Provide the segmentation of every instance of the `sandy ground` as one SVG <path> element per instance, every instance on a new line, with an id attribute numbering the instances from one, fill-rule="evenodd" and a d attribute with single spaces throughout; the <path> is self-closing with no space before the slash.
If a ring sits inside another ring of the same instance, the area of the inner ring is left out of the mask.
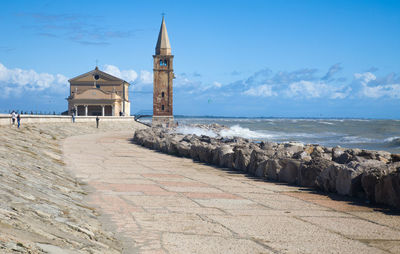
<path id="1" fill-rule="evenodd" d="M 90 205 L 98 208 L 101 213 L 101 220 L 106 230 L 114 232 L 123 245 L 123 253 L 400 253 L 400 216 L 350 199 L 346 199 L 334 195 L 328 196 L 297 187 L 268 182 L 239 173 L 196 163 L 189 159 L 175 157 L 155 152 L 131 143 L 132 132 L 100 133 L 66 138 L 63 148 L 68 169 L 81 181 L 87 184 L 85 189 L 89 194 L 84 198 Z"/>
<path id="2" fill-rule="evenodd" d="M 133 134 L 134 129 L 142 127 L 139 123 L 125 123 L 101 122 L 99 130 L 95 128 L 95 123 L 77 123 L 23 124 L 20 129 L 8 125 L 0 127 L 0 253 L 121 253 L 121 243 L 114 238 L 114 233 L 106 231 L 102 228 L 98 218 L 98 213 L 84 201 L 87 194 L 83 187 L 84 183 L 79 181 L 68 172 L 65 165 L 61 148 L 61 144 L 66 137 L 91 133 L 100 133 L 127 130 Z"/>

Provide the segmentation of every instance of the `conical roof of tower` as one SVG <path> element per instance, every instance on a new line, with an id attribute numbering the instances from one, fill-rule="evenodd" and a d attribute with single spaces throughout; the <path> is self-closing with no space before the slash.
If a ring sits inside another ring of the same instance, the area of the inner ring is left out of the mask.
<path id="1" fill-rule="evenodd" d="M 171 48 L 169 40 L 165 23 L 164 16 L 162 19 L 162 22 L 160 30 L 156 47 L 156 55 L 171 55 Z"/>

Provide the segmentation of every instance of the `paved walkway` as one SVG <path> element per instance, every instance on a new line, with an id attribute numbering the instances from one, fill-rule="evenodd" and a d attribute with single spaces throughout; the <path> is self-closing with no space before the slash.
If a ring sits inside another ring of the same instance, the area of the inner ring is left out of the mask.
<path id="1" fill-rule="evenodd" d="M 64 143 L 65 159 L 74 174 L 88 184 L 89 190 L 88 201 L 99 208 L 102 214 L 101 218 L 106 228 L 115 232 L 124 243 L 125 253 L 372 253 L 400 253 L 400 216 L 386 214 L 365 206 L 356 205 L 349 201 L 336 201 L 324 195 L 317 194 L 294 187 L 257 180 L 239 173 L 228 171 L 194 162 L 190 159 L 179 158 L 155 152 L 131 143 L 132 133 L 120 132 L 112 134 L 101 134 L 80 136 L 69 138 Z"/>

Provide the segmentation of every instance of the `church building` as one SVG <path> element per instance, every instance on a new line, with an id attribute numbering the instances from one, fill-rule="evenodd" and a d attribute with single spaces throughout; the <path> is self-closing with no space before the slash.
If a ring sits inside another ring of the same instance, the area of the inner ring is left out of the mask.
<path id="1" fill-rule="evenodd" d="M 70 86 L 70 94 L 68 98 L 68 114 L 72 115 L 74 112 L 76 116 L 130 116 L 130 102 L 128 98 L 128 89 L 130 85 L 128 82 L 99 70 L 97 66 L 94 70 L 73 78 L 69 80 Z M 171 53 L 171 48 L 167 32 L 165 21 L 163 16 L 153 59 L 153 120 L 152 118 L 153 125 L 166 124 L 168 125 L 173 124 L 173 79 L 175 78 L 173 70 L 173 60 L 174 56 Z"/>
<path id="2" fill-rule="evenodd" d="M 169 40 L 165 23 L 164 17 L 163 17 L 158 39 L 155 50 L 155 55 L 153 55 L 153 74 L 154 78 L 153 85 L 153 120 L 152 118 L 153 125 L 164 124 L 173 124 L 173 81 L 174 77 L 173 68 L 173 57 L 174 57 L 171 53 L 171 48 Z"/>
<path id="3" fill-rule="evenodd" d="M 70 96 L 67 98 L 68 102 L 68 114 L 72 115 L 74 112 L 76 116 L 130 116 L 130 102 L 128 98 L 128 89 L 130 85 L 128 82 L 99 70 L 97 66 L 91 71 L 76 77 L 69 80 L 70 86 Z"/>

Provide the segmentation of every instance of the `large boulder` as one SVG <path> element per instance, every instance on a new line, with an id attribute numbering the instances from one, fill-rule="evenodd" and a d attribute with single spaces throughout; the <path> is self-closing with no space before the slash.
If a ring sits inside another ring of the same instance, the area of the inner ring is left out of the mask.
<path id="1" fill-rule="evenodd" d="M 196 141 L 193 143 L 192 143 L 190 151 L 190 156 L 193 160 L 208 163 L 212 163 L 213 153 L 212 155 L 213 150 L 215 147 L 214 146 L 204 142 L 200 142 Z"/>
<path id="2" fill-rule="evenodd" d="M 342 155 L 343 154 L 345 153 L 346 149 L 344 148 L 338 147 L 334 147 L 332 150 L 332 160 L 338 163 L 340 163 L 341 159 L 339 159 Z"/>
<path id="3" fill-rule="evenodd" d="M 278 144 L 275 150 L 275 155 L 274 153 L 273 157 L 279 159 L 286 158 L 290 158 L 296 153 L 303 150 L 303 147 L 299 145 L 295 145 L 287 143 L 285 144 Z"/>
<path id="4" fill-rule="evenodd" d="M 345 165 L 341 165 L 338 171 L 336 182 L 336 192 L 342 195 L 352 196 L 356 196 L 363 197 L 363 189 L 361 183 L 361 179 L 363 171 L 364 173 L 364 168 L 357 162 L 353 161 Z"/>
<path id="5" fill-rule="evenodd" d="M 191 143 L 190 156 L 194 161 L 198 161 L 200 160 L 199 157 L 200 152 L 202 145 L 203 144 L 199 141 L 196 140 Z"/>
<path id="6" fill-rule="evenodd" d="M 264 173 L 267 177 L 267 179 L 275 181 L 278 181 L 279 177 L 279 173 L 282 167 L 282 165 L 278 162 L 281 160 L 277 159 L 268 159 L 265 166 L 265 173 Z"/>
<path id="7" fill-rule="evenodd" d="M 233 168 L 234 162 L 234 153 L 232 152 L 227 152 L 222 154 L 221 155 L 219 164 L 221 167 L 232 168 Z"/>
<path id="8" fill-rule="evenodd" d="M 154 136 L 154 140 L 152 149 L 156 150 L 160 150 L 160 143 L 162 142 L 161 138 L 157 137 L 159 136 Z"/>
<path id="9" fill-rule="evenodd" d="M 265 152 L 264 150 L 260 149 L 257 148 L 252 151 L 248 168 L 249 173 L 254 174 L 255 174 L 256 171 L 260 163 L 269 159 L 269 158 Z"/>
<path id="10" fill-rule="evenodd" d="M 364 171 L 361 178 L 361 183 L 364 191 L 366 195 L 367 199 L 374 203 L 376 200 L 375 196 L 376 192 L 376 188 L 378 184 L 382 181 L 383 177 L 394 171 L 399 164 L 400 163 L 394 163 L 391 165 L 385 165 L 385 163 L 379 161 L 373 160 L 375 161 L 371 161 L 363 163 Z"/>
<path id="11" fill-rule="evenodd" d="M 292 158 L 295 159 L 301 160 L 303 162 L 309 162 L 313 159 L 312 158 L 307 152 L 303 151 L 299 152 L 298 152 L 293 155 Z"/>
<path id="12" fill-rule="evenodd" d="M 180 156 L 189 158 L 190 156 L 191 145 L 190 143 L 181 141 L 177 146 L 178 153 Z"/>
<path id="13" fill-rule="evenodd" d="M 182 138 L 181 136 L 175 135 L 170 135 L 170 136 L 165 138 L 165 141 L 167 149 L 167 153 L 173 155 L 179 155 L 178 147 Z"/>
<path id="14" fill-rule="evenodd" d="M 385 163 L 389 163 L 392 159 L 391 157 L 391 153 L 384 151 L 375 151 L 365 150 L 361 150 L 361 152 L 356 156 L 359 157 L 360 157 L 366 160 L 377 160 Z"/>
<path id="15" fill-rule="evenodd" d="M 254 174 L 259 177 L 266 178 L 267 178 L 267 168 L 268 160 L 264 160 L 259 163 L 257 168 Z"/>
<path id="16" fill-rule="evenodd" d="M 281 166 L 281 168 L 278 173 L 278 177 L 279 181 L 284 182 L 291 184 L 295 184 L 297 183 L 298 173 L 301 163 L 299 160 L 291 159 L 282 159 L 278 161 Z"/>
<path id="17" fill-rule="evenodd" d="M 225 155 L 230 154 L 234 155 L 233 154 L 233 150 L 232 146 L 224 144 L 220 144 L 220 145 L 216 147 L 216 148 L 213 152 L 213 157 L 212 164 L 217 165 L 224 167 L 232 167 L 232 163 L 226 163 L 225 156 Z"/>
<path id="18" fill-rule="evenodd" d="M 332 160 L 332 153 L 331 149 L 323 147 L 319 145 L 315 145 L 313 150 L 312 151 L 310 155 L 313 158 L 322 158 L 328 160 Z"/>
<path id="19" fill-rule="evenodd" d="M 300 143 L 296 143 L 294 142 L 292 143 L 286 143 L 284 144 L 284 148 L 286 151 L 286 153 L 287 157 L 291 157 L 295 154 L 299 152 L 303 152 L 304 150 L 304 144 Z"/>
<path id="20" fill-rule="evenodd" d="M 334 163 L 332 161 L 321 158 L 314 158 L 314 159 L 303 163 L 300 168 L 298 172 L 298 183 L 300 186 L 309 187 L 315 187 L 318 185 L 317 184 L 316 180 L 322 171 Z"/>
<path id="21" fill-rule="evenodd" d="M 240 170 L 243 171 L 247 171 L 249 163 L 250 163 L 251 149 L 245 146 L 236 146 L 234 149 L 234 166 L 233 164 L 234 169 Z"/>
<path id="22" fill-rule="evenodd" d="M 143 129 L 144 130 L 139 130 L 135 131 L 134 137 L 134 141 L 138 144 L 143 146 L 144 142 L 148 137 L 149 136 L 147 130 Z"/>
<path id="23" fill-rule="evenodd" d="M 199 147 L 199 160 L 206 163 L 211 164 L 213 160 L 213 152 L 216 147 L 214 145 L 210 144 L 208 144 L 202 143 L 202 146 Z"/>
<path id="24" fill-rule="evenodd" d="M 154 145 L 154 137 L 152 136 L 145 136 L 143 140 L 143 143 L 142 144 L 144 147 L 152 149 Z"/>
<path id="25" fill-rule="evenodd" d="M 356 160 L 356 156 L 358 155 L 358 150 L 352 149 L 344 149 L 339 147 L 335 147 L 332 151 L 332 160 L 340 164 L 346 164 L 352 161 Z"/>
<path id="26" fill-rule="evenodd" d="M 400 208 L 400 167 L 393 171 L 387 175 L 383 176 L 381 180 L 379 181 L 375 187 L 375 199 L 377 203 L 388 204 L 386 205 L 392 206 L 398 208 Z"/>
<path id="27" fill-rule="evenodd" d="M 266 155 L 267 156 L 270 158 L 274 156 L 276 152 L 278 145 L 277 143 L 269 142 L 261 142 L 260 145 L 260 149 L 262 149 Z"/>
<path id="28" fill-rule="evenodd" d="M 391 161 L 394 162 L 399 162 L 400 160 L 400 154 L 391 154 Z"/>
<path id="29" fill-rule="evenodd" d="M 165 139 L 161 138 L 161 139 L 160 143 L 159 141 L 160 147 L 159 151 L 163 153 L 168 153 L 168 145 Z"/>
<path id="30" fill-rule="evenodd" d="M 323 190 L 329 192 L 336 192 L 336 181 L 338 174 L 338 172 L 344 168 L 346 166 L 332 162 L 328 167 L 324 168 L 321 172 L 317 177 L 316 182 L 318 187 Z"/>

